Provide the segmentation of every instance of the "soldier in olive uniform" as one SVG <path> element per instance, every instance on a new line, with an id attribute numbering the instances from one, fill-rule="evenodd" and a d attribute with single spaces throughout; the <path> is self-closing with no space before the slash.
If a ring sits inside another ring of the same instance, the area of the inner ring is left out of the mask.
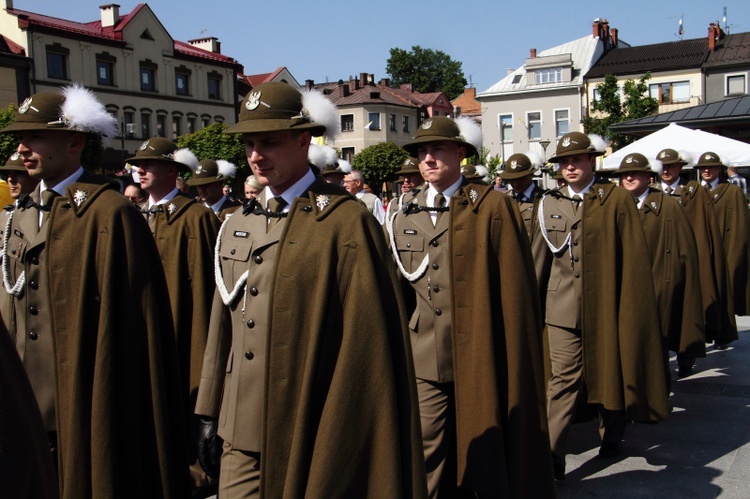
<path id="1" fill-rule="evenodd" d="M 405 298 L 412 305 L 409 325 L 418 389 L 429 496 L 459 497 L 463 494 L 485 497 L 550 497 L 555 494 L 543 402 L 543 375 L 540 346 L 541 318 L 531 256 L 525 230 L 511 199 L 486 185 L 470 184 L 461 176 L 461 161 L 481 147 L 481 132 L 473 121 L 437 116 L 422 123 L 414 140 L 403 147 L 420 161 L 419 168 L 426 182 L 420 190 L 404 193 L 401 208 L 388 219 L 388 231 L 392 252 L 411 296 Z"/>
<path id="2" fill-rule="evenodd" d="M 414 385 L 402 298 L 380 226 L 363 205 L 343 189 L 316 176 L 308 162 L 308 150 L 312 136 L 321 136 L 336 126 L 335 106 L 315 90 L 303 93 L 286 84 L 273 82 L 256 86 L 243 101 L 238 123 L 228 129 L 226 133 L 241 133 L 249 163 L 256 178 L 267 188 L 224 222 L 219 232 L 215 262 L 217 291 L 213 307 L 196 412 L 204 417 L 201 463 L 208 472 L 220 465 L 219 497 L 424 497 L 425 490 Z M 224 442 L 219 464 L 215 453 L 217 432 Z M 321 98 L 327 104 L 324 115 L 333 118 L 321 121 Z"/>
<path id="3" fill-rule="evenodd" d="M 723 243 L 713 203 L 706 189 L 697 180 L 686 180 L 682 175 L 683 169 L 691 169 L 694 162 L 687 153 L 666 147 L 657 154 L 657 159 L 663 164 L 659 182 L 655 183 L 656 188 L 678 200 L 679 204 L 684 211 L 693 230 L 697 246 L 701 291 L 705 321 L 706 342 L 715 342 L 717 346 L 724 346 L 738 337 L 734 308 L 731 296 Z M 679 364 L 684 374 L 688 374 L 692 366 L 692 361 Z"/>
<path id="4" fill-rule="evenodd" d="M 556 479 L 564 479 L 567 434 L 574 417 L 577 399 L 585 381 L 589 403 L 598 407 L 600 416 L 601 457 L 610 458 L 619 454 L 627 420 L 648 421 L 668 418 L 659 321 L 652 281 L 643 281 L 643 263 L 649 256 L 643 229 L 630 193 L 608 182 L 597 182 L 595 175 L 596 157 L 604 153 L 604 142 L 574 131 L 563 136 L 558 143 L 556 153 L 549 161 L 558 163 L 567 185 L 547 192 L 540 200 L 532 237 L 532 243 L 539 285 L 545 297 L 548 351 L 552 377 L 548 380 L 547 401 L 550 437 Z"/>
<path id="5" fill-rule="evenodd" d="M 215 289 L 213 266 L 215 242 L 220 223 L 213 211 L 177 189 L 175 181 L 180 173 L 200 166 L 195 156 L 187 149 L 179 149 L 174 142 L 166 138 L 156 137 L 145 141 L 134 156 L 126 160 L 135 167 L 143 189 L 149 194 L 148 207 L 145 214 L 154 237 L 166 278 L 178 351 L 185 422 L 191 435 L 197 434 L 198 422 L 193 410 L 200 379 L 212 301 Z M 197 448 L 191 448 L 191 482 L 196 491 L 194 497 L 202 497 L 215 492 L 216 485 L 211 476 L 207 477 L 197 462 Z M 211 183 L 221 196 L 221 179 Z M 215 166 L 215 161 L 204 167 L 207 172 Z M 217 177 L 217 170 L 212 170 L 211 177 Z M 190 439 L 191 444 L 197 441 L 197 436 Z"/>
<path id="6" fill-rule="evenodd" d="M 162 266 L 148 227 L 138 210 L 120 194 L 117 184 L 105 177 L 88 174 L 80 164 L 87 137 L 114 137 L 117 123 L 89 90 L 76 85 L 57 91 L 34 94 L 19 107 L 14 123 L 1 131 L 15 133 L 19 140 L 18 151 L 30 176 L 41 179 L 38 187 L 29 195 L 23 196 L 10 216 L 4 236 L 2 316 L 29 375 L 52 446 L 56 448 L 61 498 L 124 497 L 177 497 L 187 493 L 187 456 L 174 344 Z"/>
<path id="7" fill-rule="evenodd" d="M 734 307 L 735 314 L 742 316 L 747 315 L 750 311 L 750 217 L 745 196 L 740 188 L 726 181 L 726 176 L 724 171 L 726 164 L 718 154 L 713 152 L 704 152 L 699 159 L 695 167 L 700 171 L 702 183 L 708 190 L 715 209 L 719 230 L 723 240 L 729 279 L 729 287 Z"/>
<path id="8" fill-rule="evenodd" d="M 510 156 L 505 164 L 505 168 L 498 176 L 513 189 L 506 192 L 513 197 L 518 207 L 529 237 L 531 237 L 532 221 L 536 214 L 536 207 L 544 191 L 532 179 L 533 175 L 542 165 L 542 158 L 532 153 L 521 154 L 517 153 Z"/>
<path id="9" fill-rule="evenodd" d="M 187 185 L 191 187 L 195 187 L 199 196 L 203 201 L 206 207 L 211 208 L 221 221 L 229 214 L 235 211 L 240 205 L 240 203 L 228 197 L 224 192 L 224 182 L 235 177 L 237 168 L 234 164 L 225 160 L 216 160 L 206 159 L 199 162 L 193 174 L 191 179 L 187 181 Z"/>
<path id="10" fill-rule="evenodd" d="M 395 211 L 398 211 L 401 207 L 402 200 L 404 195 L 412 191 L 416 191 L 424 184 L 424 180 L 419 169 L 419 158 L 409 157 L 404 160 L 401 169 L 394 173 L 398 176 L 396 182 L 400 184 L 401 195 L 397 196 L 389 202 L 386 215 L 386 220 L 390 219 Z"/>
<path id="11" fill-rule="evenodd" d="M 11 198 L 15 201 L 19 199 L 24 194 L 29 194 L 33 192 L 40 180 L 30 176 L 23 164 L 23 159 L 18 152 L 14 152 L 8 159 L 4 165 L 0 166 L 0 174 L 5 175 L 8 185 Z"/>

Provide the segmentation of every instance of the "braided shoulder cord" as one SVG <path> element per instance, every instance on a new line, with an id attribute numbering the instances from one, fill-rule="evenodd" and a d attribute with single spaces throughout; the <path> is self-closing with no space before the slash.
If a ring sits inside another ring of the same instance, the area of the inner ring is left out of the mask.
<path id="1" fill-rule="evenodd" d="M 540 201 L 537 217 L 540 227 L 542 235 L 550 250 L 555 254 L 559 253 L 567 245 L 571 254 L 572 259 L 572 249 L 569 244 L 571 239 L 571 232 L 569 231 L 562 245 L 557 247 L 550 241 L 546 227 L 545 221 L 544 210 L 545 201 L 549 194 L 549 192 L 543 195 Z"/>
<path id="2" fill-rule="evenodd" d="M 249 274 L 249 269 L 244 272 L 236 282 L 232 291 L 230 293 L 225 284 L 221 268 L 219 255 L 222 237 L 229 218 L 227 218 L 222 224 L 218 232 L 214 255 L 215 277 L 216 284 L 224 304 L 228 306 L 232 303 L 239 293 L 241 288 L 245 285 Z"/>
<path id="3" fill-rule="evenodd" d="M 25 284 L 25 270 L 22 271 L 15 284 L 11 286 L 9 277 L 10 269 L 10 263 L 7 251 L 12 220 L 14 214 L 12 211 L 8 216 L 3 239 L 3 248 L 1 257 L 2 261 L 2 274 L 3 282 L 6 292 L 16 297 L 20 296 Z"/>
<path id="4" fill-rule="evenodd" d="M 386 222 L 386 225 L 388 233 L 392 252 L 398 268 L 402 275 L 410 282 L 414 282 L 423 276 L 429 264 L 429 253 L 425 255 L 425 256 L 421 263 L 415 272 L 409 273 L 404 267 L 400 255 L 396 246 L 393 226 L 395 218 L 402 209 L 404 193 L 399 198 L 399 210 L 395 210 Z M 404 208 L 404 212 L 407 213 L 406 208 Z M 406 207 L 411 206 L 411 204 Z"/>

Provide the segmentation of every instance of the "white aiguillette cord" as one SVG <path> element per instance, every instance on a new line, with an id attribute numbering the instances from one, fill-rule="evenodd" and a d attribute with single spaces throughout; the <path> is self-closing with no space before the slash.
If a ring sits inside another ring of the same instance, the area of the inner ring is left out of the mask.
<path id="1" fill-rule="evenodd" d="M 571 239 L 571 232 L 568 233 L 561 246 L 557 247 L 551 242 L 548 236 L 545 222 L 544 209 L 544 203 L 549 194 L 545 193 L 541 198 L 537 217 L 539 222 L 542 235 L 548 246 L 555 255 L 565 248 L 566 244 L 568 246 L 571 252 L 571 259 L 572 257 L 572 249 L 569 244 Z"/>
<path id="2" fill-rule="evenodd" d="M 235 284 L 233 290 L 230 292 L 225 284 L 221 268 L 219 255 L 220 251 L 222 237 L 229 218 L 227 218 L 222 224 L 218 233 L 217 238 L 214 257 L 215 271 L 215 279 L 219 293 L 220 293 L 223 303 L 228 306 L 234 301 L 245 284 L 249 274 L 249 270 L 246 270 L 240 277 Z"/>
<path id="3" fill-rule="evenodd" d="M 394 230 L 393 226 L 396 215 L 401 211 L 401 208 L 405 194 L 402 194 L 399 198 L 399 209 L 394 211 L 387 221 L 387 231 L 388 231 L 391 248 L 393 254 L 399 270 L 408 281 L 413 282 L 422 277 L 426 271 L 429 263 L 429 253 L 425 255 L 423 260 L 415 272 L 410 273 L 404 268 L 397 248 L 395 243 Z"/>
<path id="4" fill-rule="evenodd" d="M 13 286 L 11 286 L 9 278 L 10 269 L 9 268 L 9 259 L 7 252 L 9 237 L 13 215 L 12 211 L 8 216 L 3 239 L 3 249 L 1 257 L 2 259 L 2 274 L 3 282 L 6 292 L 16 297 L 20 296 L 25 284 L 25 271 L 22 272 Z"/>

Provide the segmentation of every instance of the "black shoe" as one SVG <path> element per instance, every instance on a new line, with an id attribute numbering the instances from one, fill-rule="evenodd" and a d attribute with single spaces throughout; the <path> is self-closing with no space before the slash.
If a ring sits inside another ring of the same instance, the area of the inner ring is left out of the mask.
<path id="1" fill-rule="evenodd" d="M 677 373 L 680 378 L 686 377 L 692 374 L 693 366 L 691 365 L 689 366 L 680 366 Z"/>
<path id="2" fill-rule="evenodd" d="M 715 348 L 718 350 L 725 350 L 729 347 L 728 346 L 727 344 L 721 344 L 715 343 Z"/>
<path id="3" fill-rule="evenodd" d="M 618 442 L 602 442 L 598 454 L 600 458 L 606 459 L 610 459 L 618 456 L 621 452 L 621 444 Z"/>
<path id="4" fill-rule="evenodd" d="M 565 480 L 565 461 L 554 455 L 552 457 L 554 477 L 556 481 L 561 481 Z"/>

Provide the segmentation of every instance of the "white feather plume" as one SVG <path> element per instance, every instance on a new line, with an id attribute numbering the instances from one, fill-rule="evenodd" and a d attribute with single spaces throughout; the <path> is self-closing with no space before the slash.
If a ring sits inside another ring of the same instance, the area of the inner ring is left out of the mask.
<path id="1" fill-rule="evenodd" d="M 602 136 L 594 134 L 588 135 L 588 137 L 591 143 L 591 147 L 598 152 L 605 152 L 607 147 L 606 142 Z"/>
<path id="2" fill-rule="evenodd" d="M 658 175 L 661 175 L 663 171 L 663 162 L 657 159 L 648 158 L 650 169 Z"/>
<path id="3" fill-rule="evenodd" d="M 532 170 L 536 170 L 540 168 L 544 165 L 544 160 L 542 156 L 538 153 L 534 151 L 529 151 L 525 153 L 531 164 Z"/>
<path id="4" fill-rule="evenodd" d="M 228 161 L 224 160 L 217 160 L 218 172 L 222 175 L 226 177 L 234 178 L 236 174 L 237 168 L 234 164 Z"/>
<path id="5" fill-rule="evenodd" d="M 472 118 L 461 116 L 455 119 L 455 121 L 459 129 L 460 135 L 462 139 L 475 147 L 477 151 L 481 151 L 483 143 L 482 140 L 482 132 L 481 128 Z"/>
<path id="6" fill-rule="evenodd" d="M 312 122 L 325 126 L 326 130 L 323 136 L 327 142 L 333 141 L 339 133 L 339 125 L 338 113 L 335 105 L 321 92 L 314 89 L 302 90 L 302 100 L 303 110 L 310 118 Z"/>
<path id="7" fill-rule="evenodd" d="M 97 98 L 92 91 L 79 84 L 75 84 L 62 88 L 62 94 L 65 98 L 61 108 L 62 118 L 68 122 L 70 127 L 75 130 L 98 135 L 108 140 L 113 138 L 117 132 L 117 121 Z"/>
<path id="8" fill-rule="evenodd" d="M 693 169 L 696 163 L 696 160 L 692 154 L 686 151 L 681 150 L 677 150 L 678 158 L 687 163 L 682 168 L 689 169 Z"/>
<path id="9" fill-rule="evenodd" d="M 321 146 L 316 144 L 311 144 L 308 153 L 308 159 L 310 162 L 321 170 L 325 169 L 328 165 L 335 165 L 338 161 L 338 156 L 335 149 L 333 147 L 325 145 Z"/>
<path id="10" fill-rule="evenodd" d="M 489 170 L 483 165 L 475 165 L 475 170 L 478 176 L 481 176 L 483 181 L 488 182 L 489 182 Z"/>
<path id="11" fill-rule="evenodd" d="M 199 162 L 198 158 L 190 150 L 186 148 L 182 148 L 175 151 L 173 155 L 175 161 L 183 164 L 190 168 L 191 171 L 195 172 L 196 169 Z"/>
<path id="12" fill-rule="evenodd" d="M 350 162 L 346 160 L 342 159 L 341 158 L 338 162 L 338 169 L 344 173 L 350 173 L 352 170 L 352 166 Z"/>

